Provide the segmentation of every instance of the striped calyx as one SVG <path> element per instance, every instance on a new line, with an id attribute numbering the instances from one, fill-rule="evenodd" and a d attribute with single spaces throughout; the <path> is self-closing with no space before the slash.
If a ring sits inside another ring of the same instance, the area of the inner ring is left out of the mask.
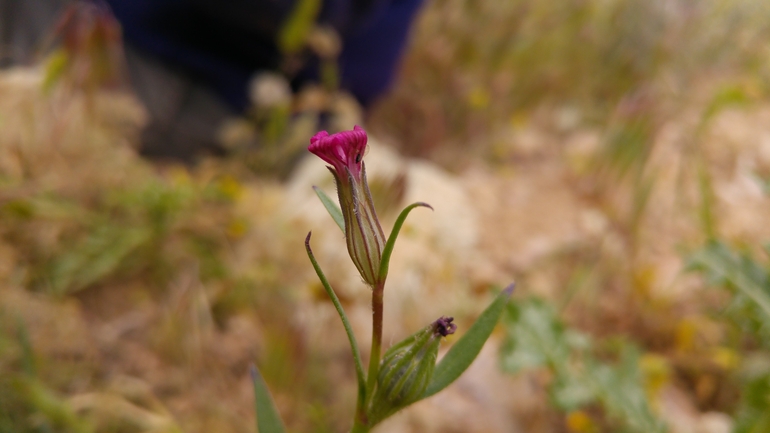
<path id="1" fill-rule="evenodd" d="M 344 131 L 330 135 L 324 130 L 314 136 L 308 149 L 328 163 L 336 182 L 340 205 L 345 224 L 345 234 L 348 251 L 363 280 L 372 287 L 383 282 L 379 276 L 379 269 L 386 240 L 375 211 L 373 202 L 366 178 L 365 166 L 362 159 L 367 143 L 367 136 L 363 129 L 357 126 L 351 131 Z"/>

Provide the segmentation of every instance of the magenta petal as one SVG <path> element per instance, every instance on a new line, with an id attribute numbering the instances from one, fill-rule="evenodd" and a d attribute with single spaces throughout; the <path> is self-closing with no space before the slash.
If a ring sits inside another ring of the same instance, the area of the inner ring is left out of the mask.
<path id="1" fill-rule="evenodd" d="M 365 131 L 361 127 L 356 125 L 353 130 L 347 131 L 343 131 L 330 135 L 325 131 L 320 131 L 311 138 L 308 150 L 318 156 L 326 162 L 332 165 L 338 173 L 343 173 L 345 166 L 355 178 L 359 178 L 361 171 L 361 163 L 368 138 Z"/>

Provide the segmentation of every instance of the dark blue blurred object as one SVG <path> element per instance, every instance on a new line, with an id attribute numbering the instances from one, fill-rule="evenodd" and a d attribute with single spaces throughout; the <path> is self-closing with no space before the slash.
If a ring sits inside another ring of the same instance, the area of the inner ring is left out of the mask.
<path id="1" fill-rule="evenodd" d="M 242 110 L 248 106 L 248 81 L 257 70 L 277 70 L 282 58 L 275 39 L 282 25 L 296 4 L 296 0 L 107 0 L 123 27 L 125 40 L 140 51 L 154 56 L 169 67 L 214 90 L 235 110 Z M 339 32 L 343 41 L 343 49 L 339 60 L 342 87 L 350 91 L 366 106 L 387 89 L 394 75 L 398 61 L 405 44 L 409 26 L 423 0 L 323 0 L 318 23 L 329 25 Z M 294 87 L 317 77 L 317 62 L 310 59 L 305 68 L 292 78 Z"/>

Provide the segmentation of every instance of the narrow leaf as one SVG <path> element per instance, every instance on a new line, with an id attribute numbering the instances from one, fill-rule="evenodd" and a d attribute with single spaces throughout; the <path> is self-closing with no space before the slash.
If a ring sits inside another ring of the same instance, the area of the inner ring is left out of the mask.
<path id="1" fill-rule="evenodd" d="M 399 215 L 383 250 L 382 257 L 379 269 L 378 278 L 379 281 L 385 281 L 389 268 L 389 263 L 396 240 L 401 229 L 410 211 L 417 207 L 426 207 L 432 210 L 434 209 L 429 204 L 421 202 L 416 202 L 406 207 Z"/>
<path id="2" fill-rule="evenodd" d="M 33 349 L 26 324 L 20 317 L 17 317 L 18 326 L 17 335 L 22 351 L 21 362 L 24 372 L 30 377 L 35 377 L 37 373 L 34 350 Z"/>
<path id="3" fill-rule="evenodd" d="M 363 366 L 360 355 L 360 351 L 351 326 L 346 314 L 336 294 L 322 271 L 313 254 L 310 245 L 311 232 L 309 232 L 305 241 L 306 250 L 309 258 L 324 288 L 331 300 L 340 317 L 349 340 L 354 359 L 358 383 L 359 403 L 362 404 L 365 397 L 365 382 Z"/>
<path id="4" fill-rule="evenodd" d="M 344 222 L 344 218 L 340 208 L 326 193 L 317 186 L 313 186 L 313 188 L 322 203 L 328 212 L 337 224 L 344 234 L 345 230 Z"/>
<path id="5" fill-rule="evenodd" d="M 250 370 L 255 394 L 255 406 L 257 418 L 257 433 L 285 433 L 285 428 L 281 420 L 267 386 L 255 365 L 252 365 Z"/>
<path id="6" fill-rule="evenodd" d="M 437 364 L 430 382 L 422 398 L 426 398 L 439 392 L 456 380 L 470 365 L 475 359 L 496 325 L 513 290 L 516 285 L 512 283 L 497 296 L 471 327 L 450 349 L 441 361 Z"/>
<path id="7" fill-rule="evenodd" d="M 286 20 L 281 26 L 278 35 L 278 45 L 282 53 L 295 53 L 301 50 L 305 45 L 321 8 L 321 0 L 301 0 L 294 2 L 295 6 Z"/>

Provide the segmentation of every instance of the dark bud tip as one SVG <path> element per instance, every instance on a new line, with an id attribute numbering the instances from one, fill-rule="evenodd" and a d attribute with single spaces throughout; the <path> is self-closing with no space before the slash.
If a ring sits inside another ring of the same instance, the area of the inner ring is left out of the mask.
<path id="1" fill-rule="evenodd" d="M 309 232 L 306 237 L 305 241 L 305 245 L 309 248 L 309 245 L 312 232 Z"/>
<path id="2" fill-rule="evenodd" d="M 439 334 L 443 337 L 455 333 L 457 328 L 456 324 L 453 324 L 453 317 L 446 317 L 442 316 L 442 317 L 435 321 L 435 332 Z"/>
<path id="3" fill-rule="evenodd" d="M 514 290 L 515 288 L 516 283 L 514 282 L 512 283 L 504 289 L 504 290 L 508 296 L 510 296 Z"/>
<path id="4" fill-rule="evenodd" d="M 434 211 L 434 209 L 430 204 L 423 202 L 418 202 L 417 204 L 421 205 L 420 206 L 428 208 Z"/>

